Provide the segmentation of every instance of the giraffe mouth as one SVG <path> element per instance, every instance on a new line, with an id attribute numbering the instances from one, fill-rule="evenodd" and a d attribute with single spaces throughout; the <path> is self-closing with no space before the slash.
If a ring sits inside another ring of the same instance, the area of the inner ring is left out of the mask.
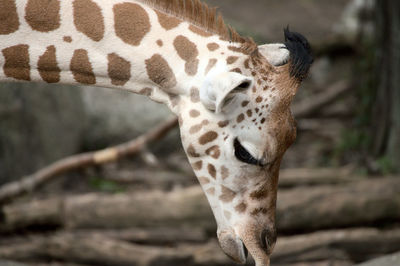
<path id="1" fill-rule="evenodd" d="M 229 257 L 236 262 L 243 264 L 247 261 L 248 251 L 242 240 L 230 232 L 224 231 L 226 232 L 221 232 L 218 234 L 218 238 L 220 246 L 224 253 Z"/>

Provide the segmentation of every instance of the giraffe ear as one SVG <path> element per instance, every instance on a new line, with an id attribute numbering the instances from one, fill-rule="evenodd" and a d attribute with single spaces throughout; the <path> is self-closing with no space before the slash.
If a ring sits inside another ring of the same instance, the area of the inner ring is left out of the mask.
<path id="1" fill-rule="evenodd" d="M 289 51 L 285 45 L 285 44 L 280 43 L 276 43 L 274 44 L 267 44 L 258 46 L 258 50 L 267 60 L 271 65 L 276 66 L 280 66 L 285 64 L 289 62 L 290 55 Z"/>
<path id="2" fill-rule="evenodd" d="M 241 74 L 234 72 L 224 72 L 207 78 L 202 87 L 200 91 L 200 98 L 204 106 L 209 110 L 219 113 L 223 110 L 223 108 L 231 102 L 237 93 L 244 91 L 251 87 L 253 83 L 253 78 L 245 76 Z"/>

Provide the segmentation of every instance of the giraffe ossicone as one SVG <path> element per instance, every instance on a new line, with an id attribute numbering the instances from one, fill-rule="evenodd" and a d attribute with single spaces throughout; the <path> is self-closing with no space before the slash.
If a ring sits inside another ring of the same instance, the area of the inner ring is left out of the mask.
<path id="1" fill-rule="evenodd" d="M 307 40 L 299 34 L 285 30 L 285 43 L 258 46 L 250 39 L 242 37 L 225 25 L 214 9 L 209 8 L 198 0 L 74 0 L 70 1 L 52 0 L 1 0 L 0 5 L 0 73 L 0 81 L 26 81 L 91 85 L 122 89 L 149 96 L 153 100 L 166 104 L 179 118 L 182 143 L 190 163 L 207 197 L 218 225 L 217 235 L 223 251 L 234 260 L 242 263 L 246 261 L 247 251 L 253 256 L 258 266 L 269 265 L 269 258 L 275 242 L 275 211 L 279 166 L 284 153 L 294 140 L 296 135 L 295 124 L 290 111 L 290 104 L 302 80 L 307 74 L 312 61 Z"/>

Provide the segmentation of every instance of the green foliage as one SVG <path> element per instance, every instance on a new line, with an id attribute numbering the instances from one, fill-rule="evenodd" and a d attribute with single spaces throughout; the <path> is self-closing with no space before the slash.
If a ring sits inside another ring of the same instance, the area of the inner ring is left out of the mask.
<path id="1" fill-rule="evenodd" d="M 110 180 L 107 180 L 100 178 L 93 177 L 89 179 L 89 183 L 91 187 L 97 190 L 104 192 L 116 193 L 123 192 L 124 190 L 124 188 L 122 186 L 115 182 Z"/>
<path id="2" fill-rule="evenodd" d="M 395 166 L 390 158 L 386 156 L 384 156 L 376 160 L 377 165 L 380 172 L 385 175 L 388 175 L 395 172 L 396 169 Z"/>

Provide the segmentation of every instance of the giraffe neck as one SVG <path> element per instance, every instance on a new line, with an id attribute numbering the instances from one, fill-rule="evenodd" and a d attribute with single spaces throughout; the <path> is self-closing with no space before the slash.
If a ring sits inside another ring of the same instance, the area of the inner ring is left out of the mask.
<path id="1" fill-rule="evenodd" d="M 105 0 L 77 0 L 73 1 L 45 0 L 3 0 L 3 10 L 7 10 L 6 19 L 0 19 L 0 81 L 31 81 L 85 85 L 91 85 L 129 90 L 137 93 L 144 94 L 157 101 L 166 103 L 172 108 L 171 95 L 192 94 L 192 97 L 199 97 L 196 87 L 210 70 L 221 62 L 224 67 L 233 63 L 234 45 L 189 23 L 168 15 L 150 6 L 137 1 Z"/>

